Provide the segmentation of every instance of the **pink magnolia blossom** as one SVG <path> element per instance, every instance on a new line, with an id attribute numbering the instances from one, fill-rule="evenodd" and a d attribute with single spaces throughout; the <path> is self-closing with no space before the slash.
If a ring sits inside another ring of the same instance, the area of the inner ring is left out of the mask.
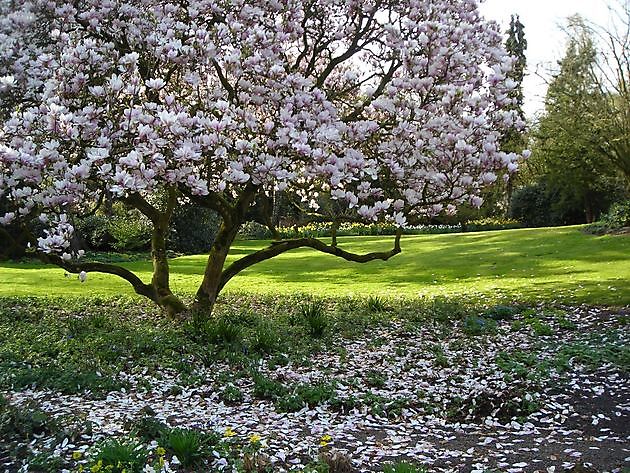
<path id="1" fill-rule="evenodd" d="M 453 214 L 461 203 L 481 205 L 480 190 L 517 169 L 520 156 L 501 152 L 500 142 L 505 129 L 524 126 L 512 110 L 509 92 L 515 86 L 507 76 L 514 60 L 504 51 L 498 25 L 481 19 L 476 0 L 318 1 L 261 2 L 193 0 L 171 3 L 151 0 L 26 1 L 2 3 L 0 18 L 0 195 L 10 205 L 0 224 L 39 213 L 47 214 L 48 231 L 37 240 L 41 251 L 65 252 L 73 229 L 63 215 L 81 212 L 105 192 L 123 200 L 136 195 L 146 199 L 167 188 L 187 196 L 234 202 L 250 192 L 258 196 L 285 189 L 316 209 L 324 195 L 346 207 L 344 215 L 354 219 L 393 221 L 398 225 L 443 213 Z"/>

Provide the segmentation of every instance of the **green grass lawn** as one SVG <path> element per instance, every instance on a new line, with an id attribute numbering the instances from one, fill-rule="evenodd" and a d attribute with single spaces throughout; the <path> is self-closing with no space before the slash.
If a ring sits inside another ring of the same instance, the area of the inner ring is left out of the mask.
<path id="1" fill-rule="evenodd" d="M 474 299 L 559 302 L 616 305 L 630 304 L 630 238 L 626 236 L 595 236 L 583 234 L 578 226 L 455 234 L 404 236 L 402 242 L 403 252 L 386 262 L 378 261 L 365 264 L 352 263 L 309 249 L 298 249 L 252 267 L 232 280 L 225 290 L 261 293 L 285 293 L 304 292 L 326 297 L 369 294 L 413 297 L 420 296 L 462 295 Z M 64 279 L 64 271 L 54 267 L 23 263 L 0 263 L 0 296 L 33 295 L 43 296 L 132 294 L 130 286 L 124 281 L 110 275 L 90 274 L 85 284 L 80 284 L 75 277 Z M 171 259 L 172 287 L 178 293 L 193 293 L 201 279 L 206 255 L 195 255 Z M 342 247 L 355 252 L 386 250 L 392 247 L 393 237 L 346 237 L 339 240 Z M 230 259 L 234 259 L 266 245 L 265 241 L 238 241 L 232 248 Z M 123 264 L 146 280 L 150 278 L 150 262 L 139 261 Z"/>

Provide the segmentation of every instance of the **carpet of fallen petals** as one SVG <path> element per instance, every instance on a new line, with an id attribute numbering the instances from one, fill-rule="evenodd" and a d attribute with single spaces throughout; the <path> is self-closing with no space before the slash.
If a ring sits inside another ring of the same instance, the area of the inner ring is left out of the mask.
<path id="1" fill-rule="evenodd" d="M 546 321 L 553 330 L 552 335 L 537 335 L 528 324 L 515 328 L 513 321 L 499 321 L 495 333 L 472 336 L 463 332 L 460 324 L 423 323 L 412 326 L 403 319 L 378 325 L 350 340 L 339 338 L 304 363 L 271 367 L 264 358 L 257 367 L 261 373 L 286 385 L 324 381 L 335 383 L 337 399 L 379 399 L 380 410 L 364 401 L 353 405 L 323 403 L 294 412 L 278 412 L 271 401 L 254 398 L 251 378 L 234 376 L 233 382 L 245 396 L 237 405 L 225 405 L 220 396 L 225 376 L 235 369 L 224 362 L 195 371 L 202 381 L 181 390 L 172 389 L 178 384 L 177 374 L 164 372 L 159 376 L 119 374 L 134 386 L 151 384 L 152 389 L 132 389 L 112 392 L 102 399 L 93 399 L 89 394 L 70 396 L 35 389 L 4 393 L 13 405 L 33 401 L 52 416 L 83 414 L 94 426 L 92 434 L 73 441 L 38 438 L 30 445 L 34 449 L 51 448 L 64 459 L 76 451 L 86 452 L 98 439 L 125 434 L 127 423 L 148 409 L 159 419 L 173 426 L 184 426 L 223 433 L 229 428 L 239 436 L 261 435 L 264 451 L 277 471 L 298 470 L 323 450 L 347 452 L 358 471 L 378 471 L 388 461 L 406 459 L 427 465 L 430 471 L 452 471 L 551 472 L 570 471 L 579 464 L 586 471 L 627 471 L 630 466 L 630 382 L 624 367 L 605 362 L 590 366 L 570 356 L 563 371 L 554 364 L 562 347 L 574 342 L 596 345 L 612 333 L 617 333 L 616 344 L 627 346 L 629 334 L 624 328 L 627 312 L 575 306 L 565 309 L 566 317 L 576 329 L 566 331 L 553 319 Z M 510 375 L 496 361 L 502 352 L 535 354 L 537 365 L 527 367 L 527 376 Z M 535 406 L 520 415 L 513 406 Z M 5 472 L 20 468 L 5 460 Z M 321 446 L 321 436 L 330 436 L 330 441 Z M 376 375 L 381 382 L 369 382 Z"/>

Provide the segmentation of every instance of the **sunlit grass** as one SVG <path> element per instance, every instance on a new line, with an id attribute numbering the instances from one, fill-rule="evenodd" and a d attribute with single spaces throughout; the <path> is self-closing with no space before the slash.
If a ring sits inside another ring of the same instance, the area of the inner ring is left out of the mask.
<path id="1" fill-rule="evenodd" d="M 522 301 L 555 301 L 559 302 L 621 305 L 630 304 L 630 239 L 626 236 L 595 236 L 583 234 L 578 227 L 563 227 L 456 234 L 405 236 L 402 242 L 403 252 L 387 262 L 377 261 L 365 264 L 353 263 L 308 249 L 294 250 L 252 267 L 232 280 L 225 290 L 264 293 L 286 293 L 303 292 L 325 296 L 346 295 L 432 296 L 460 294 L 467 297 Z M 64 270 L 33 264 L 1 263 L 0 268 L 0 295 L 71 295 L 133 293 L 127 283 L 113 276 L 90 273 L 86 284 L 79 283 L 75 277 L 64 278 Z M 200 281 L 206 259 L 205 254 L 171 259 L 172 287 L 177 293 L 193 294 Z M 345 237 L 339 239 L 340 245 L 349 250 L 359 252 L 387 250 L 392 246 L 392 237 Z M 238 241 L 232 248 L 230 261 L 267 245 L 265 241 Z M 122 264 L 137 272 L 145 281 L 150 279 L 151 263 L 143 261 Z"/>

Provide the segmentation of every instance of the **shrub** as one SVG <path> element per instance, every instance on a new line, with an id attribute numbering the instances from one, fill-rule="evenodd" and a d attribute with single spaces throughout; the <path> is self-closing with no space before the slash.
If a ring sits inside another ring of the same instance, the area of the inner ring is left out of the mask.
<path id="1" fill-rule="evenodd" d="M 613 204 L 608 211 L 600 217 L 599 221 L 585 227 L 584 231 L 593 234 L 603 234 L 616 232 L 628 227 L 630 227 L 630 199 L 625 201 Z"/>
<path id="2" fill-rule="evenodd" d="M 220 224 L 220 218 L 216 212 L 206 208 L 191 204 L 178 207 L 171 220 L 171 230 L 168 239 L 168 246 L 171 250 L 182 253 L 189 254 L 205 253 L 208 252 L 214 240 Z"/>
<path id="3" fill-rule="evenodd" d="M 585 218 L 582 206 L 573 202 L 562 202 L 559 190 L 540 182 L 535 184 L 526 186 L 515 190 L 511 199 L 508 216 L 521 222 L 528 227 L 539 227 L 583 223 Z"/>
<path id="4" fill-rule="evenodd" d="M 110 218 L 102 214 L 97 213 L 92 215 L 77 219 L 75 222 L 75 231 L 79 237 L 87 247 L 88 249 L 101 251 L 110 249 L 113 242 L 113 237 L 110 231 Z"/>
<path id="5" fill-rule="evenodd" d="M 241 239 L 270 239 L 272 236 L 270 231 L 266 226 L 254 221 L 249 221 L 242 225 L 238 233 L 238 237 Z"/>
<path id="6" fill-rule="evenodd" d="M 138 212 L 130 212 L 129 214 L 114 217 L 109 226 L 109 230 L 114 240 L 113 247 L 119 251 L 135 251 L 145 249 L 150 245 L 152 229 L 150 222 L 143 215 Z"/>

